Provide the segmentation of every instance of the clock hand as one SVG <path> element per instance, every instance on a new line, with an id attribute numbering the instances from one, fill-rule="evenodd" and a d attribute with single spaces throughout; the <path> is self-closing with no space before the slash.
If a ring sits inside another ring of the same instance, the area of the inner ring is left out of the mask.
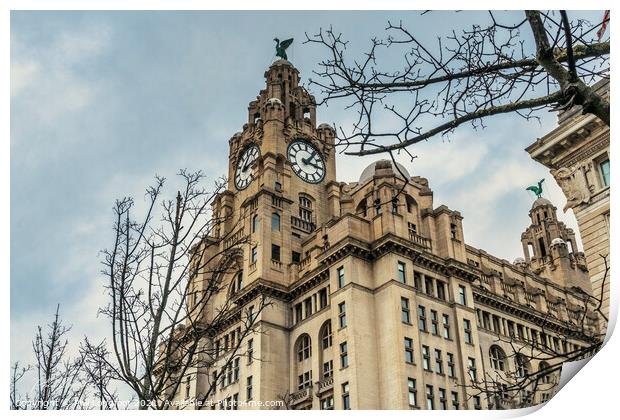
<path id="1" fill-rule="evenodd" d="M 302 163 L 307 164 L 309 164 L 310 163 L 317 152 L 316 150 L 314 151 L 313 151 L 309 158 L 306 159 L 302 158 Z M 312 166 L 314 166 L 313 164 Z"/>

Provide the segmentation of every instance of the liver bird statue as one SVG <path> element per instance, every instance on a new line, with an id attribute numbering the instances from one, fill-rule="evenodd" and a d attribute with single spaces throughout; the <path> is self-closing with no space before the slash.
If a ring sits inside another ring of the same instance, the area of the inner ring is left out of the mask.
<path id="1" fill-rule="evenodd" d="M 293 40 L 293 38 L 288 39 L 281 42 L 278 38 L 273 38 L 276 43 L 276 56 L 281 58 L 285 60 L 287 60 L 287 58 L 286 49 L 292 44 Z"/>
<path id="2" fill-rule="evenodd" d="M 542 184 L 543 183 L 545 179 L 541 179 L 537 184 L 538 185 L 532 185 L 527 187 L 526 190 L 529 190 L 535 193 L 538 199 L 539 198 L 540 198 L 542 194 L 543 191 Z"/>

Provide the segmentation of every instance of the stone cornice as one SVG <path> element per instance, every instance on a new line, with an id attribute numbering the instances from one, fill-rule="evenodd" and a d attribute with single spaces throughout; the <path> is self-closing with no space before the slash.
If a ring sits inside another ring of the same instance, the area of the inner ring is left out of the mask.
<path id="1" fill-rule="evenodd" d="M 510 314 L 520 319 L 529 321 L 542 328 L 552 330 L 564 336 L 589 342 L 596 342 L 595 338 L 587 335 L 582 331 L 576 330 L 577 326 L 569 324 L 554 317 L 550 314 L 543 313 L 531 307 L 516 303 L 484 289 L 479 287 L 474 287 L 472 291 L 473 293 L 474 301 L 498 310 L 498 311 Z"/>

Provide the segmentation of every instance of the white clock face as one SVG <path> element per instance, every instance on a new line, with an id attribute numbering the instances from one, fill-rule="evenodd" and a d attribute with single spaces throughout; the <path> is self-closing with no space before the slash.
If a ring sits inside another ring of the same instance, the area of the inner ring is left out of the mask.
<path id="1" fill-rule="evenodd" d="M 235 185 L 238 190 L 242 190 L 248 187 L 254 178 L 254 172 L 253 165 L 258 157 L 260 156 L 260 151 L 257 145 L 252 145 L 245 150 L 241 155 L 238 161 L 235 174 Z"/>
<path id="2" fill-rule="evenodd" d="M 295 140 L 288 146 L 288 159 L 290 160 L 293 171 L 304 181 L 315 184 L 321 182 L 325 176 L 325 164 L 319 151 L 308 142 L 301 140 Z"/>

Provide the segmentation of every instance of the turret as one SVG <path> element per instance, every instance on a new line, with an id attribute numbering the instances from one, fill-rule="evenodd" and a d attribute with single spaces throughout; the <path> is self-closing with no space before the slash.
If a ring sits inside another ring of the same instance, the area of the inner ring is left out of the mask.
<path id="1" fill-rule="evenodd" d="M 557 208 L 547 199 L 540 197 L 535 200 L 529 213 L 531 224 L 522 234 L 521 239 L 526 263 L 520 266 L 526 267 L 535 273 L 548 278 L 563 287 L 578 287 L 587 292 L 591 292 L 591 284 L 589 280 L 583 253 L 577 251 L 575 232 L 557 219 Z"/>

